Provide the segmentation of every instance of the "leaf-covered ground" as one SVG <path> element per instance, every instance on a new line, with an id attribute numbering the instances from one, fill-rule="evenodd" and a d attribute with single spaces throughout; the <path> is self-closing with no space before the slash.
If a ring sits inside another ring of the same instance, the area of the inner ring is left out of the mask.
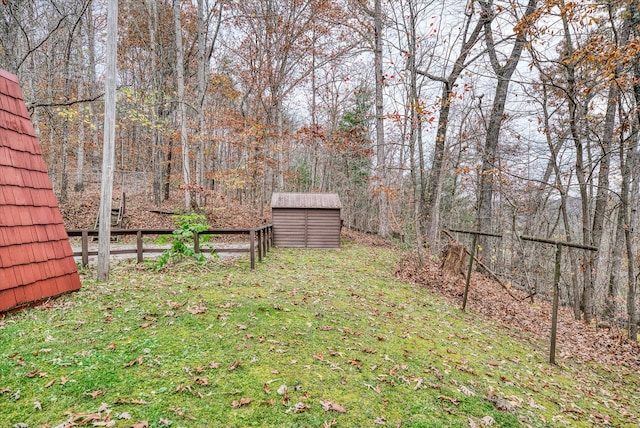
<path id="1" fill-rule="evenodd" d="M 214 263 L 206 269 L 177 269 L 158 273 L 124 264 L 118 265 L 109 284 L 97 284 L 85 277 L 82 290 L 43 305 L 0 317 L 0 427 L 48 426 L 189 427 L 229 426 L 320 427 L 387 426 L 391 427 L 568 426 L 637 426 L 640 393 L 638 375 L 627 368 L 563 361 L 560 367 L 547 366 L 545 342 L 537 339 L 521 340 L 522 333 L 482 319 L 472 312 L 464 313 L 448 301 L 416 285 L 401 282 L 392 274 L 399 256 L 393 249 L 368 247 L 348 242 L 340 250 L 273 250 L 253 273 L 244 259 Z"/>

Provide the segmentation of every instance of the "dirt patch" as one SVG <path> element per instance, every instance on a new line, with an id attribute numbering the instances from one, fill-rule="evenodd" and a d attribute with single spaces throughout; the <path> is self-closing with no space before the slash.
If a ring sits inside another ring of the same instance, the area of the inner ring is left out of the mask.
<path id="1" fill-rule="evenodd" d="M 144 228 L 149 229 L 173 229 L 176 225 L 173 215 L 184 213 L 184 200 L 181 194 L 174 192 L 174 196 L 170 199 L 165 201 L 158 207 L 154 206 L 149 195 L 142 193 L 126 196 L 126 206 L 123 221 L 123 228 L 130 229 Z M 195 211 L 205 215 L 211 228 L 237 229 L 254 227 L 270 222 L 270 210 L 265 208 L 261 217 L 259 209 L 249 207 L 231 200 L 218 193 L 212 192 L 207 195 L 206 203 Z M 98 189 L 90 189 L 82 192 L 73 194 L 68 201 L 59 204 L 64 223 L 67 229 L 94 229 L 99 209 L 99 203 L 100 197 Z M 120 197 L 118 193 L 114 192 L 113 208 L 118 208 L 120 204 Z"/>

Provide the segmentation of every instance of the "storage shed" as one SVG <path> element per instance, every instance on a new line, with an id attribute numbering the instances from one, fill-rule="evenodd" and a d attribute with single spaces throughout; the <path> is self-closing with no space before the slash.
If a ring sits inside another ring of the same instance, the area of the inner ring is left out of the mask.
<path id="1" fill-rule="evenodd" d="M 338 195 L 333 193 L 273 193 L 271 202 L 274 246 L 279 247 L 336 248 L 340 246 L 341 219 L 341 203 Z"/>
<path id="2" fill-rule="evenodd" d="M 79 289 L 81 285 L 72 251 L 48 174 L 16 76 L 0 69 L 0 312 L 67 292 Z"/>

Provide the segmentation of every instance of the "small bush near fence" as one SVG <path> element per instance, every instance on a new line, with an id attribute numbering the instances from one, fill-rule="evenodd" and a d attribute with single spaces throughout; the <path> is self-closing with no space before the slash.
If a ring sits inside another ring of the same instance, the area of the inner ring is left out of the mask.
<path id="1" fill-rule="evenodd" d="M 173 238 L 171 247 L 162 253 L 153 266 L 153 270 L 159 270 L 165 267 L 169 262 L 181 260 L 185 258 L 192 258 L 199 262 L 206 262 L 206 257 L 201 253 L 196 253 L 194 249 L 194 238 L 195 234 L 209 230 L 205 215 L 193 213 L 193 214 L 176 215 L 174 218 L 179 228 L 173 231 Z"/>

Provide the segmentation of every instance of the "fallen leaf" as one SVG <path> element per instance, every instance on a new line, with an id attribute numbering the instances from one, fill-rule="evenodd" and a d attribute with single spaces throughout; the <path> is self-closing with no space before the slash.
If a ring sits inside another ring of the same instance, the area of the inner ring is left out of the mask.
<path id="1" fill-rule="evenodd" d="M 132 424 L 132 428 L 148 428 L 149 426 L 149 424 L 147 420 L 145 420 L 133 425 Z"/>
<path id="2" fill-rule="evenodd" d="M 138 365 L 142 365 L 144 361 L 145 356 L 144 355 L 140 355 L 140 356 L 133 360 L 129 362 L 124 364 L 124 367 L 131 367 L 137 363 Z"/>
<path id="3" fill-rule="evenodd" d="M 240 401 L 234 400 L 231 405 L 234 408 L 238 408 L 249 404 L 253 401 L 251 400 L 253 399 L 244 397 L 239 400 Z"/>
<path id="4" fill-rule="evenodd" d="M 102 395 L 107 394 L 105 393 L 109 390 L 104 389 L 106 390 L 98 390 L 86 393 L 83 395 L 88 395 L 95 399 L 96 398 Z"/>
<path id="5" fill-rule="evenodd" d="M 171 421 L 167 419 L 160 418 L 158 424 L 164 426 L 169 426 L 171 425 Z"/>
<path id="6" fill-rule="evenodd" d="M 301 413 L 312 408 L 311 407 L 310 405 L 303 402 L 299 402 L 297 403 L 296 403 L 293 409 L 294 409 L 294 413 Z"/>
<path id="7" fill-rule="evenodd" d="M 52 384 L 55 384 L 56 380 L 54 379 L 52 380 L 45 385 L 45 388 L 48 388 L 54 385 Z"/>
<path id="8" fill-rule="evenodd" d="M 474 391 L 463 385 L 459 387 L 459 390 L 464 394 L 469 397 L 473 397 L 476 395 Z"/>
<path id="9" fill-rule="evenodd" d="M 42 406 L 40 402 L 38 401 L 34 401 L 34 409 L 36 410 L 40 410 L 40 411 L 42 410 Z"/>
<path id="10" fill-rule="evenodd" d="M 600 413 L 596 412 L 592 412 L 594 413 L 591 413 L 591 417 L 593 417 L 597 419 L 599 419 L 608 424 L 612 423 L 611 422 L 611 417 L 608 415 L 604 415 Z"/>
<path id="11" fill-rule="evenodd" d="M 377 425 L 386 425 L 386 419 L 383 417 L 379 417 L 375 419 L 373 423 Z"/>
<path id="12" fill-rule="evenodd" d="M 280 395 L 285 395 L 287 392 L 287 388 L 286 384 L 282 384 L 277 390 L 277 394 Z"/>
<path id="13" fill-rule="evenodd" d="M 209 381 L 208 378 L 204 377 L 198 377 L 194 378 L 194 380 L 195 383 L 203 386 L 207 386 L 209 385 Z"/>
<path id="14" fill-rule="evenodd" d="M 9 388 L 0 388 L 0 396 L 11 391 L 10 390 Z"/>
<path id="15" fill-rule="evenodd" d="M 330 421 L 324 421 L 323 424 L 323 428 L 330 428 L 336 425 L 336 421 L 337 420 L 333 419 Z"/>
<path id="16" fill-rule="evenodd" d="M 483 426 L 493 426 L 496 422 L 494 418 L 490 416 L 486 416 L 481 419 Z"/>
<path id="17" fill-rule="evenodd" d="M 116 418 L 124 420 L 128 420 L 132 418 L 132 416 L 127 412 L 123 412 L 116 415 Z"/>
<path id="18" fill-rule="evenodd" d="M 198 314 L 202 314 L 206 313 L 206 306 L 205 306 L 202 304 L 192 307 L 188 307 L 187 310 L 189 312 L 194 315 Z"/>
<path id="19" fill-rule="evenodd" d="M 498 410 L 504 411 L 508 411 L 509 412 L 514 410 L 514 405 L 509 401 L 502 398 L 496 396 L 490 393 L 486 398 L 489 401 L 493 403 L 495 408 Z"/>
<path id="20" fill-rule="evenodd" d="M 243 364 L 239 361 L 235 361 L 235 362 L 231 364 L 228 368 L 229 371 L 235 370 L 237 368 L 241 366 Z"/>
<path id="21" fill-rule="evenodd" d="M 326 401 L 320 400 L 320 402 L 325 412 L 330 411 L 334 411 L 342 413 L 346 412 L 345 408 L 339 404 L 331 401 Z"/>
<path id="22" fill-rule="evenodd" d="M 455 405 L 457 405 L 459 404 L 459 400 L 457 400 L 457 399 L 442 395 L 439 395 L 438 398 L 442 400 L 447 401 Z"/>

